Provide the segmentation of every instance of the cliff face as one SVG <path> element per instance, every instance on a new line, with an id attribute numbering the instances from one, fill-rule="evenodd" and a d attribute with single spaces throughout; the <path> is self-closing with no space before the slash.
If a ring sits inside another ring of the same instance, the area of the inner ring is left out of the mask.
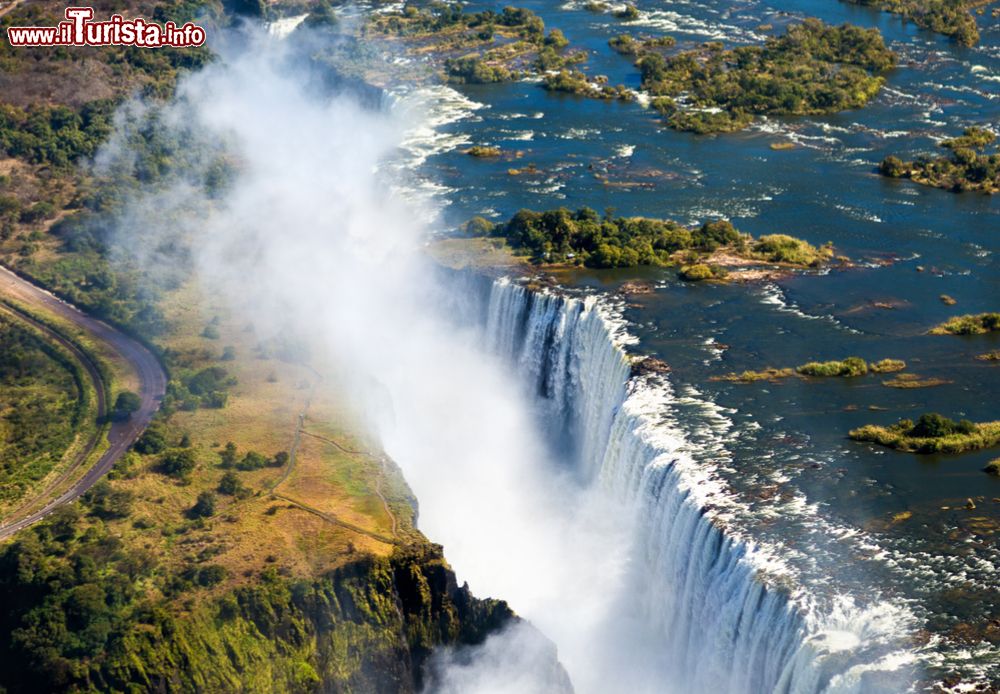
<path id="1" fill-rule="evenodd" d="M 114 589 L 93 576 L 85 584 L 63 576 L 73 584 L 59 616 L 46 610 L 63 592 L 42 586 L 35 579 L 53 579 L 33 570 L 31 541 L 10 544 L 2 554 L 3 616 L 1 686 L 7 691 L 124 691 L 415 692 L 421 689 L 427 659 L 436 647 L 474 645 L 517 619 L 503 601 L 475 599 L 466 586 L 459 586 L 438 545 L 426 544 L 402 547 L 387 558 L 365 557 L 314 580 L 290 580 L 271 570 L 256 580 L 178 612 L 175 605 L 140 605 L 126 616 L 109 617 L 99 604 L 86 607 L 83 587 L 105 590 L 105 606 Z M 86 652 L 79 641 L 107 629 L 105 650 Z M 552 672 L 562 673 L 552 648 Z"/>

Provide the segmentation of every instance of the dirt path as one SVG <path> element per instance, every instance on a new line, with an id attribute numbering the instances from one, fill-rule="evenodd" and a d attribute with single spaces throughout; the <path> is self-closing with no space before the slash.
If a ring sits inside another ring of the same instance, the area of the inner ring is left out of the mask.
<path id="1" fill-rule="evenodd" d="M 346 453 L 350 454 L 367 456 L 378 461 L 381 469 L 382 475 L 375 480 L 375 493 L 380 499 L 384 509 L 391 521 L 392 525 L 392 532 L 394 537 L 398 537 L 398 525 L 397 520 L 389 505 L 389 504 L 381 489 L 381 478 L 387 474 L 386 462 L 383 456 L 377 456 L 367 451 L 358 451 L 347 448 L 336 441 L 301 429 L 302 433 L 331 445 Z"/>
<path id="2" fill-rule="evenodd" d="M 306 435 L 323 441 L 336 447 L 346 453 L 358 455 L 372 455 L 366 452 L 348 449 L 335 441 L 306 431 L 304 427 L 307 414 L 322 378 L 316 370 L 312 369 L 315 379 L 301 411 L 297 416 L 295 432 L 289 454 L 289 461 L 281 475 L 270 487 L 269 491 L 273 497 L 283 500 L 303 510 L 329 522 L 388 544 L 399 544 L 397 521 L 381 491 L 380 479 L 376 480 L 375 491 L 391 521 L 393 538 L 389 538 L 346 521 L 298 500 L 278 492 L 277 488 L 286 481 L 294 469 L 302 435 Z M 380 460 L 384 474 L 384 462 Z"/>
<path id="3" fill-rule="evenodd" d="M 2 17 L 20 5 L 21 0 L 13 0 L 13 1 L 0 7 L 0 17 Z"/>
<path id="4" fill-rule="evenodd" d="M 108 434 L 109 447 L 94 464 L 67 489 L 59 493 L 60 484 L 52 484 L 37 497 L 28 501 L 21 507 L 42 507 L 26 516 L 5 518 L 0 530 L 0 539 L 4 539 L 40 520 L 59 507 L 80 497 L 106 474 L 142 433 L 158 409 L 166 387 L 166 375 L 158 361 L 145 347 L 106 324 L 83 313 L 78 309 L 0 266 L 0 294 L 29 307 L 43 309 L 59 316 L 87 333 L 91 339 L 104 344 L 118 353 L 133 366 L 139 378 L 141 406 L 128 421 L 113 423 Z M 106 386 L 92 361 L 80 350 L 74 346 L 74 355 L 83 354 L 83 364 L 106 411 L 110 394 L 106 392 Z M 38 323 L 50 335 L 56 335 L 62 344 L 72 343 L 51 328 Z M 71 475 L 65 474 L 60 481 L 65 482 Z M 88 452 L 95 450 L 95 443 Z"/>

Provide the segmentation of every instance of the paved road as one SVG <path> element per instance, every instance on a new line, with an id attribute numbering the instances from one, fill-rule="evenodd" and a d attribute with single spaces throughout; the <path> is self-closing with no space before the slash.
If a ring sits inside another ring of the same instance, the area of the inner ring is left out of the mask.
<path id="1" fill-rule="evenodd" d="M 141 406 L 128 421 L 113 423 L 108 435 L 110 446 L 95 464 L 72 485 L 32 514 L 0 527 L 0 539 L 6 538 L 43 518 L 60 506 L 77 499 L 106 474 L 142 433 L 159 407 L 166 388 L 166 375 L 158 361 L 144 346 L 104 323 L 88 316 L 73 306 L 25 280 L 5 268 L 0 267 L 0 294 L 31 307 L 43 308 L 71 322 L 84 331 L 94 340 L 103 343 L 124 357 L 137 373 L 140 383 Z M 107 395 L 95 367 L 84 354 L 83 365 L 92 379 L 100 401 L 107 403 Z M 65 345 L 65 340 L 44 326 L 39 326 Z M 73 346 L 73 352 L 79 356 L 79 350 Z"/>

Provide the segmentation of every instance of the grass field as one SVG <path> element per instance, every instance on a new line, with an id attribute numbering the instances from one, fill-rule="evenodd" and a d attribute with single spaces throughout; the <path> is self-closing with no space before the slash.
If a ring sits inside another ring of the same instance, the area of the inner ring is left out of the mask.
<path id="1" fill-rule="evenodd" d="M 224 407 L 176 411 L 159 421 L 170 448 L 189 446 L 198 462 L 192 472 L 180 480 L 157 471 L 162 453 L 132 455 L 109 485 L 132 496 L 128 517 L 109 521 L 126 545 L 151 551 L 164 574 L 208 563 L 225 567 L 226 579 L 211 589 L 198 592 L 197 599 L 204 599 L 250 581 L 269 566 L 280 567 L 282 572 L 303 577 L 320 575 L 363 555 L 389 556 L 397 543 L 414 537 L 409 491 L 394 465 L 365 437 L 331 381 L 303 363 L 281 359 L 282 350 L 259 340 L 246 323 L 231 317 L 223 306 L 206 301 L 192 283 L 171 294 L 163 305 L 169 332 L 161 341 L 173 375 L 221 366 L 234 380 Z M 242 499 L 216 491 L 226 471 L 220 453 L 228 442 L 235 444 L 239 459 L 252 450 L 270 459 L 281 451 L 296 453 L 288 465 L 234 472 L 245 491 Z M 190 518 L 190 510 L 205 491 L 215 494 L 215 514 L 206 518 Z"/>

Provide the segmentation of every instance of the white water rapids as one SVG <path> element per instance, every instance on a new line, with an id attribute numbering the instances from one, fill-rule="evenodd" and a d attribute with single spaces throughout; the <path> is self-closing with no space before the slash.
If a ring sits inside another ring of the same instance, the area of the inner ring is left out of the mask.
<path id="1" fill-rule="evenodd" d="M 485 329 L 486 347 L 508 362 L 534 397 L 556 447 L 571 450 L 569 463 L 583 484 L 597 488 L 635 513 L 633 544 L 621 602 L 655 643 L 650 649 L 657 671 L 670 674 L 660 691 L 711 692 L 845 692 L 902 691 L 913 674 L 892 672 L 911 658 L 896 649 L 884 614 L 878 610 L 831 609 L 827 614 L 810 613 L 785 590 L 764 582 L 758 571 L 771 568 L 766 554 L 747 541 L 728 534 L 710 519 L 698 487 L 709 482 L 683 453 L 682 435 L 670 426 L 671 387 L 661 374 L 633 376 L 623 345 L 633 341 L 612 308 L 600 298 L 568 296 L 546 290 L 534 291 L 502 278 L 490 286 Z"/>

